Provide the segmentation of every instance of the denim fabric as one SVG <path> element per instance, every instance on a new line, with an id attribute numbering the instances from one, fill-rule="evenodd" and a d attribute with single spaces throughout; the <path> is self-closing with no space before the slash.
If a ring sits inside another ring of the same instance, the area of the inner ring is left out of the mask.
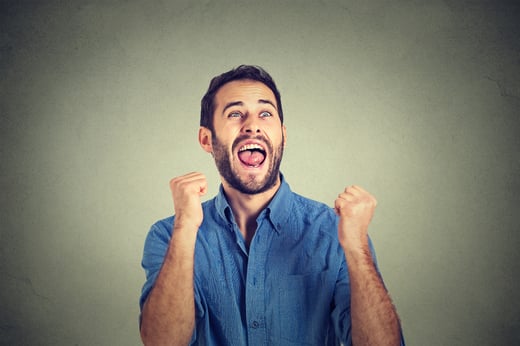
<path id="1" fill-rule="evenodd" d="M 248 250 L 238 228 L 222 188 L 216 197 L 203 203 L 204 220 L 199 230 L 195 250 L 194 284 L 195 288 L 196 324 L 191 345 L 327 345 L 350 344 L 350 297 L 349 280 L 344 253 L 337 239 L 337 218 L 332 208 L 293 193 L 283 177 L 281 187 L 266 209 L 257 217 L 257 230 Z M 143 288 L 140 303 L 141 307 L 152 288 L 161 267 L 171 236 L 174 217 L 169 217 L 153 225 L 146 239 L 142 263 L 147 278 Z"/>

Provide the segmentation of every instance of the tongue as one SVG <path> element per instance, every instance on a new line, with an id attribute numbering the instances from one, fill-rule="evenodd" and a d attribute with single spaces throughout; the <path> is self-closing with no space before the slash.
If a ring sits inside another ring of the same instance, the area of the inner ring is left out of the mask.
<path id="1" fill-rule="evenodd" d="M 240 160 L 245 164 L 251 166 L 256 166 L 262 163 L 265 157 L 264 156 L 261 152 L 257 151 L 244 150 L 246 151 L 239 152 L 238 155 Z"/>

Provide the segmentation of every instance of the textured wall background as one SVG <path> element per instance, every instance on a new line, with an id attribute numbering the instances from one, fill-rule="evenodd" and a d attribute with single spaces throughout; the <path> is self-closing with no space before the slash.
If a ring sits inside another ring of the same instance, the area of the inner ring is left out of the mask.
<path id="1" fill-rule="evenodd" d="M 517 1 L 261 1 L 106 1 L 0 1 L 0 118 L 1 124 L 0 345 L 139 345 L 137 302 L 144 276 L 139 266 L 143 242 L 151 223 L 173 212 L 167 183 L 171 177 L 195 170 L 206 173 L 212 185 L 209 196 L 216 192 L 219 180 L 211 159 L 197 145 L 199 102 L 211 77 L 241 63 L 260 64 L 273 74 L 282 92 L 288 130 L 288 144 L 282 168 L 293 190 L 330 204 L 343 187 L 356 182 L 376 194 L 380 203 L 371 231 L 385 279 L 398 308 L 409 345 L 511 345 L 520 343 L 519 231 L 520 209 L 520 7 Z"/>

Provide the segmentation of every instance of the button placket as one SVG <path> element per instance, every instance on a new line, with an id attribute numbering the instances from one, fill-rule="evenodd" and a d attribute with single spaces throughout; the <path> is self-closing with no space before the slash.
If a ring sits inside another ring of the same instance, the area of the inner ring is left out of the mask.
<path id="1" fill-rule="evenodd" d="M 272 229 L 268 229 L 265 223 L 259 222 L 259 226 L 249 249 L 249 257 L 246 282 L 246 316 L 248 323 L 249 330 L 248 337 L 250 345 L 254 345 L 263 344 L 266 339 L 265 310 L 266 303 L 265 300 L 265 281 L 266 259 L 270 242 L 270 238 Z"/>

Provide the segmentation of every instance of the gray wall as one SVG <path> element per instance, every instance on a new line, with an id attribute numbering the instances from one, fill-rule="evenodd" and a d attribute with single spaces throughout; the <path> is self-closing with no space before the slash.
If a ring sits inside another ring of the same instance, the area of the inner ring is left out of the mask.
<path id="1" fill-rule="evenodd" d="M 374 193 L 380 202 L 371 230 L 385 280 L 399 311 L 409 345 L 503 345 L 520 343 L 519 231 L 520 211 L 520 9 L 518 2 L 482 1 L 214 1 L 111 1 L 57 1 L 25 2 L 0 0 L 0 117 L 1 123 L 0 344 L 13 345 L 139 345 L 137 301 L 144 278 L 140 263 L 143 241 L 151 223 L 173 212 L 168 183 L 171 177 L 195 170 L 208 174 L 212 196 L 220 183 L 211 159 L 197 144 L 199 101 L 211 77 L 241 63 L 260 64 L 274 75 L 283 95 L 289 144 L 281 167 L 294 191 L 330 204 L 344 186 L 357 183 Z"/>

